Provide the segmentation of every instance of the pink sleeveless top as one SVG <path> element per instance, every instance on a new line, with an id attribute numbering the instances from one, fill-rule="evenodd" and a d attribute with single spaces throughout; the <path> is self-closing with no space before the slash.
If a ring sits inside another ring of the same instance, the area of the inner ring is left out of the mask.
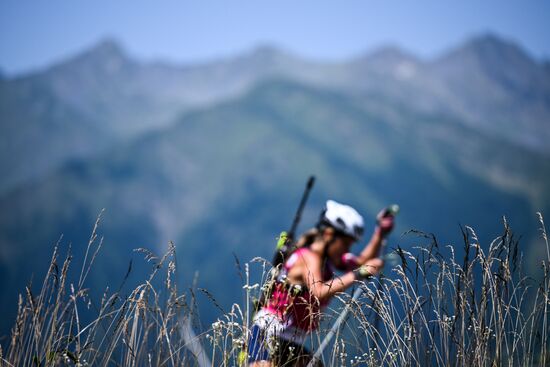
<path id="1" fill-rule="evenodd" d="M 276 285 L 271 297 L 263 308 L 266 311 L 277 316 L 287 327 L 293 327 L 306 332 L 314 330 L 318 327 L 320 318 L 321 311 L 328 305 L 329 300 L 320 301 L 310 293 L 306 286 L 284 284 L 286 282 L 278 282 Z M 284 264 L 283 271 L 286 274 L 292 267 L 303 253 L 307 251 L 312 251 L 308 248 L 300 248 L 294 252 Z M 322 273 L 323 281 L 328 281 L 333 277 L 334 273 L 332 268 L 327 261 Z"/>

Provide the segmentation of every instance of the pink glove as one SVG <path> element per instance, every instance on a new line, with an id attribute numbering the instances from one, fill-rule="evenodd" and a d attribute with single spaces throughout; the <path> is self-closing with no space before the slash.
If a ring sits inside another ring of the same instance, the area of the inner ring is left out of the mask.
<path id="1" fill-rule="evenodd" d="M 379 232 L 382 237 L 386 237 L 392 230 L 394 226 L 394 217 L 393 213 L 386 208 L 384 209 L 378 213 L 377 218 L 377 226 L 376 230 L 379 231 Z"/>
<path id="2" fill-rule="evenodd" d="M 356 255 L 352 253 L 344 253 L 341 259 L 344 269 L 341 270 L 347 270 L 349 271 L 355 269 L 360 265 L 358 261 L 358 259 Z"/>

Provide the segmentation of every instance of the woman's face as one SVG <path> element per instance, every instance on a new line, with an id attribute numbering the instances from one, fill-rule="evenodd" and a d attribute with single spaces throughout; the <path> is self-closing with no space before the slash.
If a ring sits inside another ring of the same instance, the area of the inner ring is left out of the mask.
<path id="1" fill-rule="evenodd" d="M 354 244 L 355 240 L 351 237 L 347 236 L 336 235 L 333 240 L 329 245 L 328 251 L 328 255 L 331 262 L 336 268 L 343 271 L 346 267 L 343 262 L 342 258 L 344 254 L 350 252 L 350 247 Z"/>

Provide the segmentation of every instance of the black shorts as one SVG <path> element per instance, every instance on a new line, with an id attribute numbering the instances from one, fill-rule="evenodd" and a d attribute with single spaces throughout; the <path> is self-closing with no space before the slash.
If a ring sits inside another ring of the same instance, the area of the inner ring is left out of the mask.
<path id="1" fill-rule="evenodd" d="M 290 366 L 306 367 L 312 358 L 312 354 L 303 346 L 278 337 L 267 338 L 263 329 L 256 325 L 251 328 L 251 335 L 248 344 L 248 351 L 249 363 L 260 361 L 271 361 L 277 367 Z M 323 367 L 322 363 L 318 361 L 315 367 Z"/>

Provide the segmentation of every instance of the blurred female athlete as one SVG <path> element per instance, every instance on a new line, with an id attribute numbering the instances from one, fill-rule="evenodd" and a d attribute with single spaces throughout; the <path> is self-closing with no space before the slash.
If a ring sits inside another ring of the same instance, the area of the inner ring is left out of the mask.
<path id="1" fill-rule="evenodd" d="M 302 235 L 296 244 L 296 249 L 282 265 L 281 269 L 267 299 L 255 316 L 248 347 L 249 367 L 294 366 L 306 366 L 312 356 L 303 345 L 307 335 L 318 328 L 321 313 L 335 294 L 344 291 L 356 281 L 366 279 L 377 274 L 383 266 L 383 261 L 379 256 L 383 238 L 393 229 L 394 217 L 383 210 L 378 216 L 377 225 L 370 240 L 358 257 L 350 253 L 351 246 L 360 239 L 364 231 L 364 222 L 362 216 L 352 207 L 328 200 L 315 228 Z M 345 272 L 340 276 L 335 276 L 334 269 Z"/>

